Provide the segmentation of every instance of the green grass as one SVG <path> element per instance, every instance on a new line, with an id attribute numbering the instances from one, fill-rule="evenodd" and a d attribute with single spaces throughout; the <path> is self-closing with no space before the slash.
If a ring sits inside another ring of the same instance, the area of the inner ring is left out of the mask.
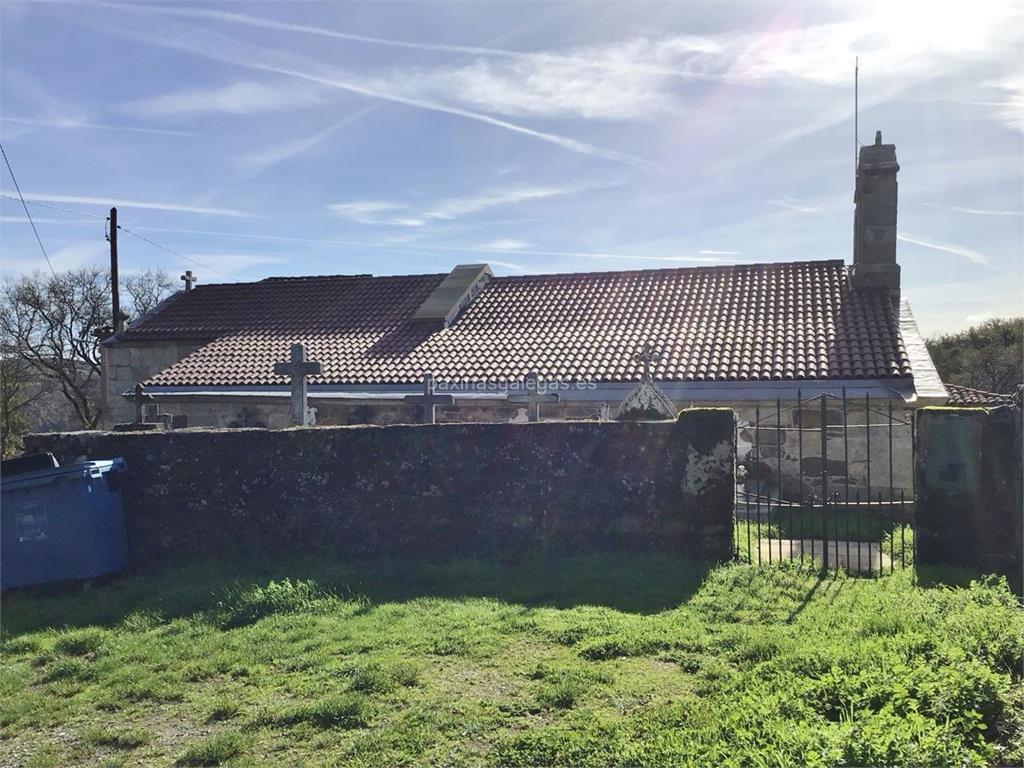
<path id="1" fill-rule="evenodd" d="M 818 573 L 793 563 L 780 568 L 731 565 L 708 569 L 669 557 L 624 554 L 532 559 L 517 563 L 306 560 L 182 563 L 151 574 L 123 577 L 86 592 L 50 589 L 4 595 L 0 680 L 0 764 L 49 765 L 580 765 L 1015 765 L 1024 760 L 1024 614 L 1004 581 L 924 572 L 916 585 L 910 568 L 876 580 Z M 937 575 L 963 582 L 955 588 L 937 584 Z"/>
<path id="2" fill-rule="evenodd" d="M 805 525 L 801 529 L 798 516 L 792 523 L 784 513 L 781 524 L 774 516 L 770 524 L 767 520 L 760 522 L 738 520 L 734 522 L 734 537 L 737 547 L 737 559 L 743 563 L 768 564 L 779 561 L 776 553 L 780 550 L 779 540 L 806 541 L 802 557 L 795 543 L 793 558 L 809 566 L 815 560 L 820 566 L 822 558 L 821 542 L 824 531 L 820 521 L 805 520 Z M 879 546 L 869 562 L 866 558 L 862 564 L 864 575 L 876 575 L 881 569 L 887 572 L 912 568 L 914 564 L 914 532 L 912 526 L 890 521 L 883 524 L 871 523 L 871 528 L 844 527 L 844 517 L 837 516 L 829 521 L 827 533 L 830 541 L 840 541 L 839 550 L 840 559 L 846 554 L 848 544 L 852 559 L 856 561 L 856 542 L 870 542 Z M 762 547 L 759 561 L 758 540 L 773 541 L 770 553 Z M 810 543 L 812 539 L 816 542 L 813 559 Z M 879 562 L 878 551 L 885 557 L 884 562 Z M 786 545 L 780 549 L 786 557 Z"/>

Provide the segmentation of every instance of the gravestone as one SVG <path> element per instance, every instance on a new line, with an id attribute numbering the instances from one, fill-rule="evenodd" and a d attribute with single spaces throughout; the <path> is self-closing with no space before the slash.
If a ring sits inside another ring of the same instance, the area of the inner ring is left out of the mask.
<path id="1" fill-rule="evenodd" d="M 307 405 L 308 389 L 307 376 L 321 374 L 322 368 L 319 362 L 307 360 L 305 346 L 300 343 L 292 343 L 289 362 L 276 362 L 273 369 L 275 374 L 289 377 L 291 386 L 290 421 L 293 425 L 308 425 L 308 415 Z"/>
<path id="2" fill-rule="evenodd" d="M 523 384 L 523 392 L 514 393 L 510 391 L 506 397 L 508 402 L 515 404 L 523 404 L 527 406 L 529 422 L 540 422 L 540 405 L 544 403 L 555 403 L 559 401 L 560 397 L 558 393 L 549 393 L 541 392 L 541 384 L 537 372 L 531 372 L 526 375 Z"/>
<path id="3" fill-rule="evenodd" d="M 403 398 L 404 402 L 420 407 L 418 423 L 436 424 L 436 405 L 445 405 L 454 403 L 453 395 L 443 394 L 439 395 L 435 393 L 436 383 L 433 375 L 428 373 L 423 376 L 423 394 L 408 395 Z"/>
<path id="4" fill-rule="evenodd" d="M 650 420 L 675 418 L 678 410 L 671 401 L 654 382 L 651 370 L 652 365 L 661 359 L 661 353 L 654 350 L 650 343 L 645 343 L 642 349 L 633 357 L 634 361 L 642 366 L 641 381 L 624 399 L 617 410 L 616 420 Z"/>

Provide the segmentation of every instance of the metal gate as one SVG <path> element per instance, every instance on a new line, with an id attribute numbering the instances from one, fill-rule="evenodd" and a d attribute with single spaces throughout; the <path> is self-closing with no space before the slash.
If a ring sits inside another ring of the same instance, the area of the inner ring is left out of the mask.
<path id="1" fill-rule="evenodd" d="M 817 562 L 820 566 L 873 576 L 912 566 L 914 559 L 914 513 L 913 462 L 915 443 L 911 412 L 894 412 L 893 401 L 848 396 L 844 388 L 842 396 L 823 394 L 804 400 L 800 393 L 795 403 L 776 400 L 774 407 L 757 405 L 737 419 L 737 481 L 735 535 L 736 559 L 755 564 L 789 561 Z"/>

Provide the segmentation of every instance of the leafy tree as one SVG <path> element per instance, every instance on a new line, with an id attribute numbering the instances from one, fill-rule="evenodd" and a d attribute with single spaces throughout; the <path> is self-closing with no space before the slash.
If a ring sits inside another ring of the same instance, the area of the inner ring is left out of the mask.
<path id="1" fill-rule="evenodd" d="M 74 413 L 74 421 L 83 428 L 96 428 L 100 418 L 99 384 L 100 376 L 100 343 L 109 335 L 112 322 L 110 272 L 98 267 L 83 267 L 54 275 L 37 272 L 6 281 L 0 289 L 0 339 L 5 359 L 19 359 L 37 377 L 57 390 Z M 151 308 L 171 292 L 171 280 L 161 269 L 133 275 L 125 284 L 127 304 L 122 311 L 139 314 Z M 16 434 L 17 423 L 12 410 L 11 431 Z M 12 368 L 12 388 L 18 379 L 13 373 L 21 369 Z M 12 404 L 24 395 L 14 394 Z"/>
<path id="2" fill-rule="evenodd" d="M 959 333 L 944 335 L 926 342 L 943 382 L 991 392 L 1011 393 L 1024 382 L 1024 317 L 1004 319 L 993 319 Z"/>

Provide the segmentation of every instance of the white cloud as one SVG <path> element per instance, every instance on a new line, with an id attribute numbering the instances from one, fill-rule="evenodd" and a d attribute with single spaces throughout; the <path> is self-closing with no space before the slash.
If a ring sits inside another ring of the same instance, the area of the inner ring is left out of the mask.
<path id="1" fill-rule="evenodd" d="M 357 34 L 213 9 L 150 7 L 151 12 L 327 37 L 361 44 L 470 55 L 474 60 L 445 68 L 403 68 L 377 80 L 377 88 L 412 98 L 429 98 L 501 114 L 602 119 L 652 119 L 681 105 L 672 85 L 681 78 L 750 83 L 771 80 L 792 80 L 833 86 L 850 84 L 852 58 L 861 55 L 867 72 L 885 72 L 888 78 L 931 76 L 997 48 L 1013 51 L 1019 42 L 1019 10 L 1010 2 L 990 3 L 983 13 L 966 4 L 910 2 L 859 4 L 850 19 L 803 27 L 795 26 L 784 16 L 760 33 L 642 37 L 557 51 L 524 52 L 491 47 L 399 40 Z M 1019 95 L 1019 82 L 1006 87 Z M 1009 119 L 1022 120 L 1020 108 Z"/>
<path id="2" fill-rule="evenodd" d="M 492 266 L 501 267 L 512 271 L 521 272 L 525 272 L 526 268 L 522 265 L 512 262 L 504 261 L 502 260 L 488 259 L 487 263 Z"/>
<path id="3" fill-rule="evenodd" d="M 52 96 L 38 79 L 18 70 L 7 68 L 4 73 L 5 114 L 0 118 L 5 124 L 22 126 L 28 129 L 35 128 L 67 129 L 72 130 L 90 129 L 189 137 L 196 135 L 188 132 L 109 123 L 98 120 L 86 110 L 69 103 L 69 99 Z M 11 104 L 17 103 L 27 114 L 22 115 L 12 114 Z"/>
<path id="4" fill-rule="evenodd" d="M 886 78 L 935 76 L 964 61 L 972 61 L 998 47 L 1012 51 L 1020 39 L 1020 8 L 1012 2 L 987 3 L 983 11 L 969 4 L 903 0 L 899 3 L 884 2 L 851 6 L 854 18 L 833 23 L 794 28 L 783 21 L 778 26 L 756 34 L 735 39 L 736 62 L 730 74 L 744 79 L 793 78 L 808 82 L 847 86 L 851 84 L 853 59 L 860 55 L 863 72 L 869 77 L 874 73 L 883 73 Z"/>
<path id="5" fill-rule="evenodd" d="M 723 256 L 729 256 L 740 255 L 742 251 L 736 250 L 728 250 L 706 249 L 701 249 L 697 252 L 702 255 Z"/>
<path id="6" fill-rule="evenodd" d="M 995 314 L 989 311 L 967 315 L 964 320 L 968 326 L 974 326 L 995 318 Z"/>
<path id="7" fill-rule="evenodd" d="M 986 209 L 975 208 L 973 207 L 948 206 L 949 210 L 956 212 L 974 215 L 991 216 L 1022 216 L 1024 213 L 1020 210 Z M 934 203 L 923 203 L 929 207 L 948 207 L 938 205 Z"/>
<path id="8" fill-rule="evenodd" d="M 1009 210 L 1000 210 L 982 209 L 959 207 L 954 206 L 951 210 L 958 212 L 976 215 L 999 216 L 1021 216 L 1022 212 L 1018 210 L 1017 211 Z"/>
<path id="9" fill-rule="evenodd" d="M 65 219 L 33 216 L 31 221 L 38 225 L 42 224 L 60 226 L 85 226 L 98 227 L 103 223 L 96 219 Z M 0 223 L 15 223 L 29 225 L 29 220 L 23 215 L 0 215 Z"/>
<path id="10" fill-rule="evenodd" d="M 327 205 L 328 209 L 351 221 L 366 224 L 382 224 L 406 226 L 420 226 L 425 223 L 423 218 L 409 215 L 397 215 L 401 212 L 408 210 L 408 206 L 402 203 L 383 201 L 371 201 L 367 200 Z"/>
<path id="11" fill-rule="evenodd" d="M 444 199 L 431 206 L 424 214 L 425 218 L 448 220 L 497 206 L 570 194 L 580 190 L 577 188 L 531 187 L 519 187 L 506 189 L 496 189 L 465 197 Z"/>
<path id="12" fill-rule="evenodd" d="M 601 120 L 649 120 L 672 111 L 675 101 L 665 84 L 668 76 L 626 71 L 610 75 L 605 67 L 583 65 L 573 60 L 554 63 L 539 56 L 530 61 L 496 61 L 481 59 L 463 66 L 418 71 L 398 70 L 386 77 L 372 81 L 377 89 L 412 98 L 461 103 L 469 108 L 516 117 L 572 118 L 576 117 Z"/>
<path id="13" fill-rule="evenodd" d="M 421 209 L 400 202 L 371 200 L 331 204 L 327 208 L 354 222 L 369 224 L 380 224 L 410 226 L 421 226 L 430 221 L 451 220 L 493 207 L 569 194 L 582 191 L 582 187 L 570 188 L 542 187 L 517 187 L 502 189 L 490 189 L 471 196 L 442 199 Z"/>
<path id="14" fill-rule="evenodd" d="M 908 234 L 897 234 L 897 240 L 960 256 L 974 263 L 984 266 L 990 266 L 990 262 L 984 254 L 960 245 L 943 242 Z"/>
<path id="15" fill-rule="evenodd" d="M 203 58 L 254 70 L 279 74 L 372 98 L 430 111 L 446 114 L 489 125 L 552 144 L 577 153 L 646 169 L 658 169 L 655 163 L 633 154 L 592 144 L 555 133 L 539 130 L 450 104 L 400 92 L 401 82 L 392 88 L 382 81 L 320 63 L 310 58 L 283 50 L 269 49 L 204 29 L 168 23 L 155 30 L 152 24 L 133 21 L 124 14 L 117 26 L 103 25 L 103 31 L 137 42 L 176 50 Z M 117 5 L 123 13 L 151 13 L 144 5 Z"/>
<path id="16" fill-rule="evenodd" d="M 277 256 L 255 253 L 232 253 L 202 252 L 196 253 L 188 252 L 183 254 L 196 262 L 200 262 L 210 265 L 223 273 L 231 274 L 242 271 L 254 266 L 286 263 L 286 259 Z M 196 269 L 196 265 L 190 265 L 192 269 Z"/>
<path id="17" fill-rule="evenodd" d="M 236 163 L 244 172 L 243 178 L 250 178 L 281 162 L 304 153 L 313 149 L 334 134 L 358 121 L 379 108 L 380 103 L 371 103 L 361 108 L 324 129 L 306 137 L 277 145 L 244 155 L 238 158 Z"/>
<path id="18" fill-rule="evenodd" d="M 165 116 L 192 115 L 206 113 L 220 113 L 242 115 L 297 109 L 325 104 L 324 89 L 313 86 L 299 87 L 290 80 L 276 84 L 242 81 L 219 87 L 203 89 L 187 89 L 124 104 L 121 111 L 150 118 Z"/>
<path id="19" fill-rule="evenodd" d="M 108 245 L 100 238 L 80 242 L 76 242 L 48 251 L 49 261 L 57 272 L 76 268 L 95 261 L 108 254 Z M 13 258 L 6 254 L 0 262 L 0 267 L 3 271 L 17 273 L 48 269 L 46 262 L 38 248 L 25 251 L 26 256 Z"/>
<path id="20" fill-rule="evenodd" d="M 66 195 L 31 192 L 23 192 L 24 198 L 29 202 L 34 201 L 98 206 L 170 211 L 229 217 L 248 217 L 252 214 L 237 210 L 224 208 L 197 206 L 175 203 L 144 201 L 140 201 L 116 197 L 105 197 Z M 9 197 L 16 196 L 14 191 L 3 190 L 0 194 Z"/>
<path id="21" fill-rule="evenodd" d="M 150 128 L 134 126 L 98 123 L 75 117 L 47 118 L 43 119 L 2 116 L 0 120 L 9 123 L 33 127 L 65 129 L 89 129 L 128 132 L 175 136 L 189 138 L 195 137 L 197 133 L 175 130 Z"/>
<path id="22" fill-rule="evenodd" d="M 509 251 L 521 249 L 529 247 L 530 243 L 522 240 L 514 239 L 499 239 L 486 243 L 480 245 L 481 249 L 486 249 L 504 251 Z"/>
<path id="23" fill-rule="evenodd" d="M 612 71 L 627 69 L 656 74 L 699 79 L 705 78 L 720 79 L 705 72 L 678 68 L 667 54 L 684 52 L 713 53 L 718 51 L 719 45 L 709 38 L 686 35 L 674 37 L 663 43 L 656 43 L 659 55 L 648 55 L 649 62 L 643 60 L 642 49 L 651 44 L 645 39 L 633 40 L 619 48 L 619 56 L 600 49 L 584 48 L 567 53 L 527 52 L 492 47 L 409 41 L 343 32 L 315 26 L 298 24 L 244 14 L 207 9 L 150 6 L 149 11 L 172 16 L 222 21 L 260 28 L 309 34 L 364 44 L 435 52 L 454 53 L 527 62 L 541 60 L 555 65 L 570 64 Z"/>
<path id="24" fill-rule="evenodd" d="M 801 213 L 817 213 L 821 211 L 820 207 L 812 205 L 806 202 L 798 200 L 789 196 L 782 196 L 782 197 L 766 201 L 766 204 Z"/>

